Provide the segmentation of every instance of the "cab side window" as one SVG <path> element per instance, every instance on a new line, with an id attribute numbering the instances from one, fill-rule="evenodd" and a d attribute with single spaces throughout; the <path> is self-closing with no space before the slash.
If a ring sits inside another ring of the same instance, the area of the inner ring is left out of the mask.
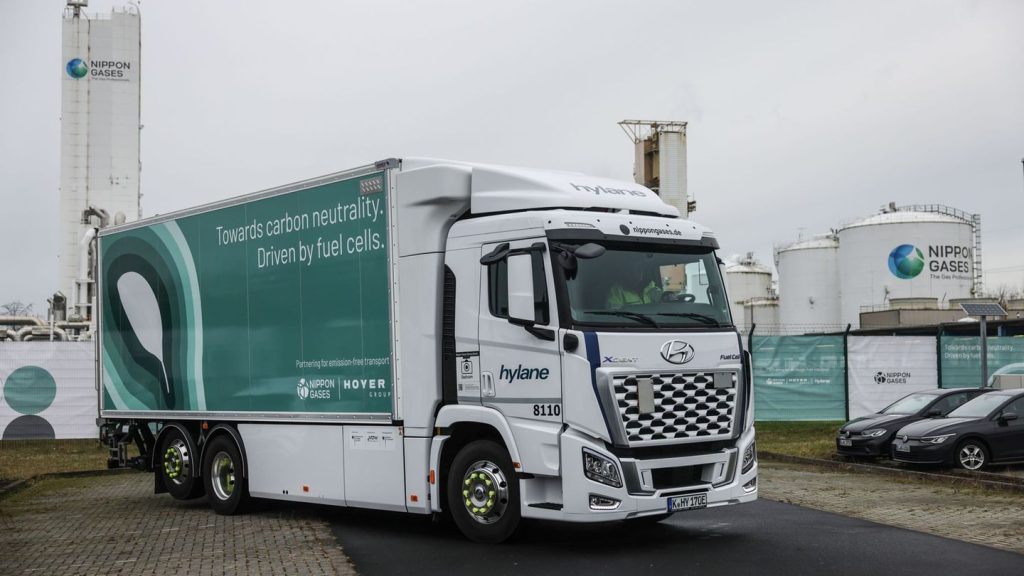
<path id="1" fill-rule="evenodd" d="M 507 274 L 508 266 L 506 260 L 501 260 L 488 266 L 488 307 L 491 315 L 497 318 L 508 318 L 508 297 Z"/>

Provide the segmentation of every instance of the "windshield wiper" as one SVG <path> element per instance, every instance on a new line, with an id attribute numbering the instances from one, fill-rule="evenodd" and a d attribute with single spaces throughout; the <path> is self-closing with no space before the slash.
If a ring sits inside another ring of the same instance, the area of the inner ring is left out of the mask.
<path id="1" fill-rule="evenodd" d="M 658 315 L 681 317 L 697 320 L 709 325 L 722 326 L 722 325 L 719 321 L 712 317 L 707 315 L 693 312 L 659 312 Z"/>
<path id="2" fill-rule="evenodd" d="M 595 310 L 584 310 L 583 313 L 598 315 L 606 315 L 619 316 L 633 319 L 651 326 L 657 328 L 660 326 L 649 316 L 639 313 L 634 312 L 617 310 L 613 311 Z"/>

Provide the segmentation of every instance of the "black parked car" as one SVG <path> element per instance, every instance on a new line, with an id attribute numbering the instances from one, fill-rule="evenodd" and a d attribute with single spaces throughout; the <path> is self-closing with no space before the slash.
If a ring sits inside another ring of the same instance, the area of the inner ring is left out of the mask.
<path id="1" fill-rule="evenodd" d="M 841 427 L 836 437 L 836 449 L 839 454 L 849 456 L 872 457 L 888 456 L 890 452 L 890 445 L 897 431 L 905 425 L 928 418 L 943 416 L 990 389 L 968 388 L 936 389 L 909 394 L 875 414 L 857 418 L 848 422 Z"/>
<path id="2" fill-rule="evenodd" d="M 899 462 L 941 464 L 951 464 L 970 470 L 976 470 L 989 463 L 1009 463 L 1024 460 L 1024 389 L 995 390 L 974 399 L 953 411 L 947 417 L 913 423 L 898 431 L 892 447 L 892 458 Z"/>

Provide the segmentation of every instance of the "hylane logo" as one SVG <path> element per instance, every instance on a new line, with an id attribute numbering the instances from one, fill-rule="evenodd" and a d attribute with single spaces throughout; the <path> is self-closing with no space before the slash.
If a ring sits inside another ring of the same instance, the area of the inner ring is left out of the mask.
<path id="1" fill-rule="evenodd" d="M 85 62 L 79 58 L 75 58 L 67 62 L 66 67 L 66 72 L 71 78 L 80 79 L 86 76 L 88 72 L 88 68 Z"/>
<path id="2" fill-rule="evenodd" d="M 297 393 L 300 399 L 304 400 L 309 397 L 309 387 L 306 382 L 305 378 L 300 378 L 297 387 Z"/>
<path id="3" fill-rule="evenodd" d="M 692 346 L 685 342 L 680 340 L 670 340 L 663 344 L 660 351 L 663 358 L 668 362 L 675 364 L 683 364 L 687 363 L 693 359 L 695 352 Z"/>
<path id="4" fill-rule="evenodd" d="M 911 244 L 903 244 L 893 249 L 890 253 L 888 259 L 888 265 L 892 274 L 901 279 L 911 279 L 919 275 L 924 268 L 925 264 L 925 260 L 922 251 Z"/>

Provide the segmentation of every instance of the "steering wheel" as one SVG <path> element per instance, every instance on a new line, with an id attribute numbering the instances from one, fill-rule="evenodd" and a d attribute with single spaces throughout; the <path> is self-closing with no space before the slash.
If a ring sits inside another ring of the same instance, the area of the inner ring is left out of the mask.
<path id="1" fill-rule="evenodd" d="M 695 295 L 687 293 L 683 294 L 670 292 L 666 292 L 662 294 L 661 300 L 664 302 L 679 302 L 690 303 L 695 302 Z"/>

